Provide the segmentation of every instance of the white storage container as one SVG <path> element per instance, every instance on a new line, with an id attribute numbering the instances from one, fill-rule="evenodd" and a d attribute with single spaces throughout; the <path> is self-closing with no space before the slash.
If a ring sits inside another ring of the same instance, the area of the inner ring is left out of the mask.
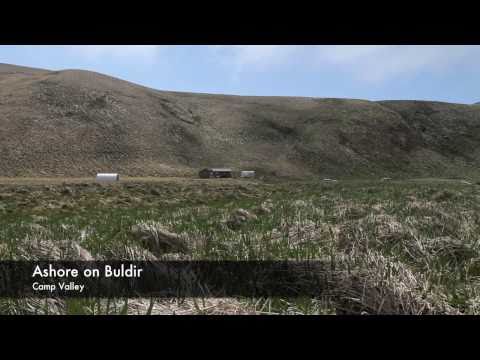
<path id="1" fill-rule="evenodd" d="M 96 181 L 99 182 L 115 182 L 119 181 L 119 174 L 115 173 L 98 173 L 96 176 Z"/>

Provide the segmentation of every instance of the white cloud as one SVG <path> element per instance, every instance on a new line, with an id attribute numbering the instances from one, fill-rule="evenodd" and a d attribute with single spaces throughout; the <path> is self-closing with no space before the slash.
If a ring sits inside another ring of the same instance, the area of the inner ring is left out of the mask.
<path id="1" fill-rule="evenodd" d="M 66 47 L 70 53 L 85 58 L 90 61 L 105 58 L 130 61 L 135 60 L 146 62 L 154 62 L 161 47 L 157 45 L 70 45 Z"/>
<path id="2" fill-rule="evenodd" d="M 414 75 L 421 71 L 436 72 L 441 71 L 469 60 L 470 56 L 476 54 L 478 57 L 480 48 L 473 46 L 422 46 L 416 45 L 398 46 L 386 45 L 388 46 L 333 46 L 319 47 L 316 58 L 317 64 L 322 65 L 326 64 L 337 66 L 342 70 L 350 73 L 357 78 L 365 81 L 376 82 L 388 80 L 401 76 Z"/>
<path id="3" fill-rule="evenodd" d="M 234 79 L 238 79 L 242 72 L 251 70 L 256 71 L 265 71 L 277 66 L 281 66 L 289 62 L 299 48 L 298 46 L 272 45 L 217 45 L 209 47 L 214 51 L 214 55 L 220 63 L 231 68 L 231 74 Z"/>
<path id="4" fill-rule="evenodd" d="M 404 77 L 414 76 L 421 72 L 439 73 L 457 67 L 475 70 L 477 64 L 480 57 L 480 46 L 406 45 L 322 45 L 316 46 L 294 45 L 223 45 L 219 46 L 209 46 L 212 61 L 228 69 L 234 81 L 247 73 L 267 72 L 273 70 L 284 70 L 293 71 L 297 68 L 307 68 L 313 75 L 320 72 L 328 72 L 343 73 L 355 80 L 371 84 L 380 83 Z M 153 65 L 161 58 L 157 55 L 162 54 L 162 61 L 168 61 L 169 49 L 177 48 L 173 46 L 143 45 L 80 45 L 78 46 L 66 46 L 71 55 L 80 57 L 91 62 L 106 59 L 130 64 Z"/>
<path id="5" fill-rule="evenodd" d="M 261 66 L 277 64 L 280 64 L 287 60 L 291 56 L 293 56 L 297 46 L 267 45 L 236 45 L 230 47 L 231 52 L 235 59 L 238 65 L 243 66 L 252 65 Z"/>
<path id="6" fill-rule="evenodd" d="M 434 46 L 412 45 L 327 45 L 323 46 L 251 45 L 244 46 L 223 46 L 215 47 L 217 56 L 221 56 L 221 61 L 232 66 L 232 72 L 237 78 L 242 72 L 251 71 L 264 71 L 272 67 L 285 66 L 295 64 L 309 67 L 313 70 L 323 69 L 328 70 L 332 69 L 344 72 L 359 80 L 369 82 L 380 82 L 390 80 L 400 76 L 414 75 L 421 71 L 437 72 L 459 65 L 474 66 L 480 57 L 480 46 L 450 46 L 438 45 Z"/>

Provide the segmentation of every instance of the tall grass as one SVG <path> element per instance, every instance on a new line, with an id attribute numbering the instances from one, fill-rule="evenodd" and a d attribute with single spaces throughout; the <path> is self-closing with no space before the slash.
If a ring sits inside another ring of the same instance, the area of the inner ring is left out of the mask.
<path id="1" fill-rule="evenodd" d="M 142 259 L 156 257 L 137 241 L 131 230 L 133 226 L 145 222 L 179 235 L 187 241 L 188 249 L 184 259 L 223 260 L 298 260 L 315 259 L 328 262 L 335 275 L 334 291 L 319 299 L 202 299 L 153 300 L 149 299 L 109 299 L 57 300 L 56 304 L 40 302 L 34 299 L 0 301 L 0 313 L 56 312 L 69 314 L 178 313 L 333 314 L 338 313 L 369 314 L 389 313 L 396 314 L 480 314 L 480 192 L 478 186 L 455 183 L 423 182 L 350 182 L 326 183 L 301 182 L 228 189 L 211 195 L 205 189 L 175 188 L 161 196 L 174 201 L 166 202 L 153 198 L 147 188 L 134 187 L 135 195 L 127 187 L 116 191 L 110 189 L 84 194 L 79 188 L 68 209 L 52 209 L 14 208 L 15 199 L 8 198 L 9 215 L 0 219 L 0 255 L 4 259 L 33 255 L 34 251 L 28 244 L 51 244 L 58 247 L 66 241 L 74 242 L 99 259 Z M 257 214 L 234 229 L 228 226 L 228 221 L 238 207 Z M 268 212 L 258 210 L 267 199 L 269 204 Z M 36 257 L 53 256 L 51 252 L 40 252 Z M 118 199 L 127 199 L 126 203 L 117 206 Z M 47 201 L 60 201 L 50 194 Z M 130 197 L 141 199 L 132 203 Z"/>

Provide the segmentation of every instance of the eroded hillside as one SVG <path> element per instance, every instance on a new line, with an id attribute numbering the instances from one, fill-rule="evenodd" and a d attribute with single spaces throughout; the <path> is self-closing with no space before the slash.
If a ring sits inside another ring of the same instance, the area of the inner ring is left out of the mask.
<path id="1" fill-rule="evenodd" d="M 428 177 L 477 176 L 480 163 L 480 106 L 414 101 L 392 101 L 374 102 L 361 100 L 278 97 L 250 97 L 181 93 L 159 91 L 93 72 L 75 70 L 49 71 L 0 64 L 0 171 L 3 176 L 89 176 L 98 171 L 117 171 L 130 176 L 178 176 L 194 174 L 201 167 L 216 166 L 254 169 L 264 174 L 288 176 L 360 177 L 379 176 L 424 176 Z"/>

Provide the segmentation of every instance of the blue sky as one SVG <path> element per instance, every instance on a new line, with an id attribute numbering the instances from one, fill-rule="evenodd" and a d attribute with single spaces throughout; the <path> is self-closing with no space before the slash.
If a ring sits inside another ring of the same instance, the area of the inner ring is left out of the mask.
<path id="1" fill-rule="evenodd" d="M 334 97 L 376 100 L 391 99 L 411 99 L 471 103 L 480 101 L 480 46 L 360 45 L 318 46 L 247 45 L 231 46 L 141 46 L 129 45 L 59 46 L 0 46 L 0 62 L 55 70 L 70 69 L 82 69 L 96 71 L 161 90 L 250 95 Z"/>

